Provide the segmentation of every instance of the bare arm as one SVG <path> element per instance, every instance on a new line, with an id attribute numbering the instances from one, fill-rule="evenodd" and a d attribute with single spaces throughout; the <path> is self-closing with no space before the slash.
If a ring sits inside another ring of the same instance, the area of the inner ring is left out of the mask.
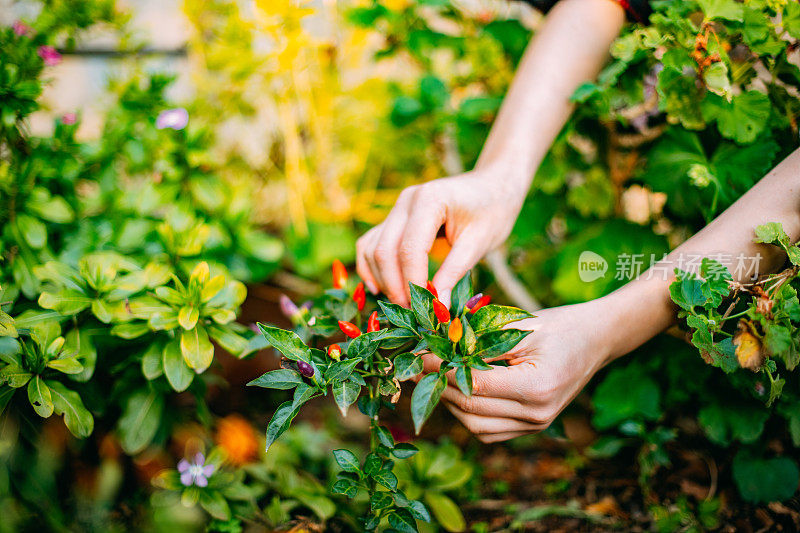
<path id="1" fill-rule="evenodd" d="M 618 34 L 624 22 L 624 10 L 614 0 L 564 0 L 554 7 L 523 56 L 512 84 L 474 170 L 458 176 L 440 179 L 405 189 L 385 221 L 365 234 L 357 243 L 357 270 L 372 292 L 382 291 L 394 302 L 408 306 L 408 281 L 424 286 L 428 271 L 428 253 L 440 227 L 444 225 L 446 236 L 453 249 L 432 281 L 446 302 L 455 283 L 489 251 L 503 242 L 509 235 L 538 165 L 572 110 L 570 97 L 580 84 L 593 78 L 604 63 L 610 45 Z"/>
<path id="2" fill-rule="evenodd" d="M 780 222 L 794 242 L 800 239 L 800 148 L 777 166 L 739 200 L 701 231 L 673 251 L 666 259 L 666 265 L 670 271 L 679 264 L 678 259 L 681 254 L 711 256 L 721 253 L 736 256 L 755 257 L 760 254 L 762 259 L 759 265 L 760 273 L 772 272 L 785 261 L 785 255 L 778 247 L 753 243 L 754 227 L 769 222 Z M 646 274 L 600 300 L 612 313 L 617 331 L 626 331 L 626 335 L 613 339 L 608 357 L 612 359 L 629 352 L 671 325 L 675 319 L 675 307 L 670 301 L 668 287 L 673 278 L 665 280 L 662 274 L 649 278 Z"/>
<path id="3" fill-rule="evenodd" d="M 629 352 L 675 322 L 676 308 L 670 301 L 668 288 L 671 280 L 659 274 L 649 279 L 646 274 L 605 297 L 584 303 L 537 311 L 537 317 L 515 323 L 514 327 L 535 331 L 506 355 L 510 366 L 473 373 L 475 394 L 471 397 L 464 396 L 453 383 L 447 386 L 442 396 L 453 414 L 471 431 L 487 442 L 504 440 L 546 428 L 604 364 Z M 752 243 L 754 227 L 767 222 L 780 222 L 793 240 L 800 238 L 800 148 L 779 165 L 738 201 L 704 229 L 670 254 L 662 266 L 670 271 L 677 265 L 680 254 L 713 256 L 719 253 L 750 256 L 762 255 L 760 271 L 766 273 L 780 267 L 786 256 L 777 247 Z M 437 370 L 441 360 L 431 355 L 425 355 L 425 372 Z"/>
<path id="4" fill-rule="evenodd" d="M 527 192 L 535 172 L 556 136 L 567 120 L 573 108 L 570 97 L 581 84 L 594 79 L 608 56 L 609 47 L 619 34 L 625 20 L 624 10 L 613 0 L 563 0 L 555 5 L 525 52 L 514 78 L 482 151 L 476 167 L 500 165 L 506 172 L 495 175 L 496 179 L 509 181 L 522 192 Z"/>

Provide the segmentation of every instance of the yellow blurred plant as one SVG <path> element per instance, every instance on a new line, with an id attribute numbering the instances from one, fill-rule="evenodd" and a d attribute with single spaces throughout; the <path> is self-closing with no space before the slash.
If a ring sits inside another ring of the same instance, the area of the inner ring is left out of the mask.
<path id="1" fill-rule="evenodd" d="M 371 59 L 368 30 L 346 26 L 337 2 L 327 1 L 314 8 L 306 1 L 255 0 L 244 8 L 226 0 L 185 0 L 185 11 L 193 27 L 189 49 L 200 114 L 221 123 L 221 146 L 230 158 L 239 162 L 231 168 L 259 175 L 262 179 L 259 219 L 263 222 L 283 225 L 289 222 L 301 236 L 307 231 L 309 219 L 377 222 L 383 214 L 371 206 L 390 203 L 394 193 L 376 199 L 380 165 L 370 164 L 376 138 L 390 99 L 387 82 L 368 76 Z"/>

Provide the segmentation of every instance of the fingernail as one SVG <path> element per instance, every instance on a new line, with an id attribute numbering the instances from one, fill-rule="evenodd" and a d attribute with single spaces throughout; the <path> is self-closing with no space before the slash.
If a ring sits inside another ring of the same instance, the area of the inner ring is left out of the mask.
<path id="1" fill-rule="evenodd" d="M 378 294 L 378 290 L 377 289 L 373 284 L 369 282 L 365 282 L 365 284 L 367 288 L 373 295 L 377 295 Z"/>

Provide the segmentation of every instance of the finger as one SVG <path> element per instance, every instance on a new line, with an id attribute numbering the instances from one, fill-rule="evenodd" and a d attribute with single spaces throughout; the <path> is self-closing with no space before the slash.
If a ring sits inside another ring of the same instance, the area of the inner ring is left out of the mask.
<path id="1" fill-rule="evenodd" d="M 526 409 L 518 402 L 504 398 L 483 397 L 474 395 L 466 396 L 457 388 L 453 386 L 447 386 L 442 394 L 442 399 L 452 404 L 460 410 L 470 414 L 486 417 L 494 417 L 516 419 L 528 423 L 526 415 Z"/>
<path id="2" fill-rule="evenodd" d="M 448 306 L 450 305 L 450 295 L 454 286 L 479 260 L 482 252 L 475 244 L 477 240 L 472 232 L 465 232 L 457 238 L 447 256 L 432 280 L 435 287 L 439 290 L 440 300 Z"/>
<path id="3" fill-rule="evenodd" d="M 436 372 L 438 372 L 441 366 L 444 361 L 437 356 L 431 353 L 426 353 L 422 355 L 423 363 L 423 369 L 422 374 L 426 374 Z"/>
<path id="4" fill-rule="evenodd" d="M 512 418 L 507 418 L 500 416 L 485 416 L 467 412 L 461 409 L 456 405 L 450 402 L 445 402 L 446 407 L 460 420 L 471 433 L 478 435 L 503 433 L 512 432 L 530 432 L 539 431 L 542 429 L 541 425 L 531 423 Z"/>
<path id="5" fill-rule="evenodd" d="M 411 205 L 407 223 L 402 237 L 398 252 L 401 270 L 404 280 L 404 286 L 408 291 L 408 282 L 424 286 L 428 278 L 428 254 L 436 237 L 438 231 L 444 221 L 444 215 L 441 205 L 418 198 Z"/>
<path id="6" fill-rule="evenodd" d="M 490 434 L 485 434 L 476 436 L 480 441 L 486 444 L 490 444 L 508 440 L 537 432 L 539 431 L 523 431 L 521 432 L 510 432 Z"/>
<path id="7" fill-rule="evenodd" d="M 381 289 L 392 302 L 408 307 L 408 302 L 399 263 L 398 251 L 400 243 L 408 218 L 408 209 L 412 193 L 410 188 L 402 192 L 395 206 L 384 221 L 373 252 L 374 262 L 379 270 L 382 283 Z"/>
<path id="8" fill-rule="evenodd" d="M 374 275 L 367 258 L 367 253 L 372 250 L 372 242 L 377 228 L 376 226 L 359 238 L 356 244 L 356 270 L 368 289 L 373 294 L 377 294 L 379 285 L 377 280 Z"/>

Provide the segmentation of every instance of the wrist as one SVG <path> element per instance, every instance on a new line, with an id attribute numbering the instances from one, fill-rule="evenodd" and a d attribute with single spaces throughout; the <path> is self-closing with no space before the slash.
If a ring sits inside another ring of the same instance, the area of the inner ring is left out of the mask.
<path id="1" fill-rule="evenodd" d="M 603 342 L 607 347 L 604 365 L 634 350 L 673 324 L 676 318 L 676 309 L 669 296 L 669 288 L 670 280 L 654 279 L 636 279 L 616 291 L 597 300 L 598 304 L 598 316 L 605 317 L 602 321 L 603 327 Z"/>

